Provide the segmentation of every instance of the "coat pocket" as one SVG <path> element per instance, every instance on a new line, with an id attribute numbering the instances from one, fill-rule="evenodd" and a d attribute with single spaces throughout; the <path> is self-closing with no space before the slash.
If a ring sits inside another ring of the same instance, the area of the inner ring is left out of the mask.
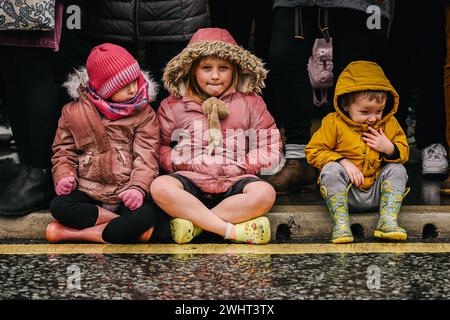
<path id="1" fill-rule="evenodd" d="M 113 173 L 118 183 L 122 185 L 128 183 L 130 179 L 133 166 L 133 162 L 132 151 L 122 145 L 114 146 L 113 162 L 114 161 L 113 169 Z"/>
<path id="2" fill-rule="evenodd" d="M 111 152 L 109 151 L 101 154 L 97 154 L 91 151 L 88 151 L 80 157 L 79 165 L 78 169 L 80 177 L 88 181 L 91 181 L 97 183 L 104 184 L 113 182 L 111 178 Z M 88 189 L 90 189 L 89 184 L 85 186 Z"/>

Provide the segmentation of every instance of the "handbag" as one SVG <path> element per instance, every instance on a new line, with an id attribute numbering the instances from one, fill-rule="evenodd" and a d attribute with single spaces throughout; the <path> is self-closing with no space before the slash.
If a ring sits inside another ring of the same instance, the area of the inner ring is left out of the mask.
<path id="1" fill-rule="evenodd" d="M 328 19 L 328 12 L 325 8 L 325 27 L 321 27 L 321 10 L 319 7 L 318 22 L 319 29 L 322 35 L 322 38 L 317 38 L 314 43 L 311 56 L 308 62 L 307 68 L 312 88 L 313 98 L 313 104 L 316 106 L 321 106 L 327 103 L 327 96 L 328 88 L 332 87 L 334 82 L 333 71 L 333 52 L 332 39 L 329 34 Z"/>
<path id="2" fill-rule="evenodd" d="M 50 31 L 55 28 L 55 0 L 0 0 L 0 31 L 9 30 L 27 30 Z"/>

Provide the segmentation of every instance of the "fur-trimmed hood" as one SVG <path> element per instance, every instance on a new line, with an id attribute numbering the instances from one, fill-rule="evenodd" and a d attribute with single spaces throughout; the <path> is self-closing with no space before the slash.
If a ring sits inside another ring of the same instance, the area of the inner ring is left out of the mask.
<path id="1" fill-rule="evenodd" d="M 87 86 L 89 81 L 89 77 L 87 71 L 85 67 L 81 67 L 69 75 L 66 82 L 63 85 L 67 90 L 68 93 L 71 98 L 77 100 L 80 96 Z M 150 73 L 146 71 L 141 70 L 142 75 L 148 84 L 148 92 L 149 102 L 154 101 L 157 95 L 158 91 L 158 85 L 151 77 Z"/>
<path id="2" fill-rule="evenodd" d="M 170 60 L 167 65 L 164 72 L 163 79 L 165 88 L 173 95 L 179 99 L 185 94 L 185 82 L 193 62 L 202 57 L 211 56 L 215 56 L 230 61 L 238 66 L 238 81 L 236 90 L 243 93 L 260 93 L 265 86 L 264 81 L 268 72 L 264 67 L 262 60 L 247 50 L 237 45 L 230 33 L 226 30 L 217 28 L 204 28 L 197 31 L 192 37 L 187 47 L 179 54 Z"/>

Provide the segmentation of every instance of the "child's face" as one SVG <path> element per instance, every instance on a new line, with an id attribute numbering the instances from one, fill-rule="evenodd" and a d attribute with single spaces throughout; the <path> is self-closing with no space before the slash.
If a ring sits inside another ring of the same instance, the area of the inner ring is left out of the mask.
<path id="1" fill-rule="evenodd" d="M 354 122 L 371 126 L 380 120 L 381 120 L 386 101 L 379 102 L 377 99 L 368 100 L 368 99 L 363 97 L 359 97 L 349 106 L 344 106 L 344 110 L 348 113 L 350 117 Z"/>
<path id="2" fill-rule="evenodd" d="M 224 93 L 224 92 L 229 86 L 232 80 L 233 67 L 231 63 L 223 59 L 217 57 L 208 57 L 202 58 L 194 72 L 197 81 L 202 90 L 208 95 L 217 97 Z"/>
<path id="3" fill-rule="evenodd" d="M 138 88 L 137 78 L 136 80 L 130 83 L 129 84 L 118 91 L 111 96 L 110 99 L 115 102 L 122 102 L 128 100 L 132 98 L 136 95 Z"/>

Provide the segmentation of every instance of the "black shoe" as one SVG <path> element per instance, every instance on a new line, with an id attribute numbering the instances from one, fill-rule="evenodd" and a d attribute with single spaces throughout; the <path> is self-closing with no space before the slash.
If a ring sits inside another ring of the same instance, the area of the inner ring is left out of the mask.
<path id="1" fill-rule="evenodd" d="M 7 176 L 5 180 L 8 183 L 1 189 L 0 196 L 0 206 L 3 198 L 7 199 L 14 195 L 15 191 L 22 187 L 32 167 L 25 165 L 20 165 L 18 170 L 15 176 L 9 174 L 12 168 L 8 166 L 2 170 L 2 175 Z"/>
<path id="2" fill-rule="evenodd" d="M 6 190 L 0 195 L 0 216 L 16 217 L 23 216 L 34 211 L 44 209 L 49 207 L 49 202 L 54 195 L 49 170 L 36 168 L 28 168 L 20 171 L 18 176 L 8 185 Z"/>

